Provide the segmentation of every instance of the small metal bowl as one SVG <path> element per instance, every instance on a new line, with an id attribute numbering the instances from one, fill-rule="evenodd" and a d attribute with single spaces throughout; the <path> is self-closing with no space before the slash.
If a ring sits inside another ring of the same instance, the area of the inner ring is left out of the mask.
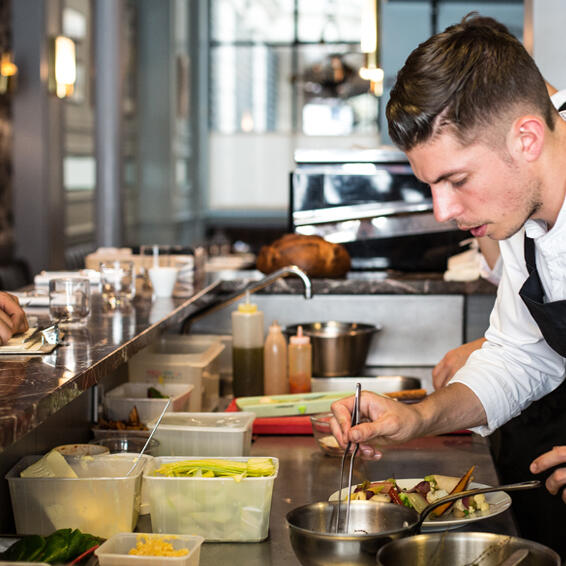
<path id="1" fill-rule="evenodd" d="M 349 533 L 335 533 L 335 525 L 338 503 L 321 502 L 298 507 L 287 514 L 291 544 L 300 563 L 304 566 L 319 566 L 355 564 L 360 565 L 375 566 L 376 554 L 381 547 L 391 541 L 413 534 L 417 527 L 419 516 L 415 510 L 403 506 L 390 503 L 377 503 L 357 501 L 351 507 L 350 514 Z M 345 518 L 345 513 L 341 513 L 341 520 Z"/>
<path id="2" fill-rule="evenodd" d="M 360 375 L 364 367 L 373 336 L 383 328 L 379 325 L 351 322 L 326 321 L 328 322 L 312 322 L 293 325 L 285 328 L 284 333 L 289 337 L 297 334 L 298 325 L 302 326 L 303 333 L 310 337 L 312 346 L 312 375 L 320 377 L 332 377 Z"/>

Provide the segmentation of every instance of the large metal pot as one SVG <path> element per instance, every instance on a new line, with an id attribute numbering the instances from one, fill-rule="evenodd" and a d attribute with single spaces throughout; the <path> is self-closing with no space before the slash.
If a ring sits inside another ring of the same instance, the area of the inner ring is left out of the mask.
<path id="1" fill-rule="evenodd" d="M 376 552 L 389 543 L 398 542 L 403 538 L 419 533 L 424 520 L 432 510 L 446 502 L 453 501 L 462 497 L 497 491 L 513 491 L 540 487 L 540 481 L 531 481 L 499 486 L 472 489 L 444 497 L 429 505 L 419 514 L 413 509 L 391 503 L 363 501 L 356 501 L 351 505 L 348 532 L 345 532 L 344 524 L 340 524 L 337 533 L 336 526 L 339 502 L 321 502 L 298 507 L 287 514 L 291 544 L 298 559 L 303 566 L 333 566 L 375 565 Z M 386 564 L 405 564 L 413 566 L 411 561 L 391 561 Z M 426 563 L 426 566 L 449 566 L 447 563 Z M 342 512 L 341 517 L 343 523 L 346 514 Z M 455 563 L 450 566 L 459 566 Z M 540 566 L 546 566 L 546 562 Z"/>
<path id="2" fill-rule="evenodd" d="M 471 564 L 475 566 L 499 566 L 509 559 L 509 564 L 517 563 L 510 556 L 514 556 L 518 560 L 522 557 L 521 566 L 560 566 L 561 562 L 558 554 L 546 546 L 524 539 L 511 536 L 481 532 L 443 532 L 439 533 L 422 534 L 390 542 L 380 548 L 377 554 L 377 564 L 381 566 L 397 566 L 401 565 L 422 566 L 463 566 Z"/>
<path id="3" fill-rule="evenodd" d="M 312 346 L 312 375 L 318 377 L 359 376 L 364 367 L 373 335 L 381 330 L 381 326 L 369 324 L 350 322 L 327 321 L 302 323 L 303 333 L 310 337 Z M 289 337 L 297 334 L 298 324 L 284 328 L 284 333 Z"/>

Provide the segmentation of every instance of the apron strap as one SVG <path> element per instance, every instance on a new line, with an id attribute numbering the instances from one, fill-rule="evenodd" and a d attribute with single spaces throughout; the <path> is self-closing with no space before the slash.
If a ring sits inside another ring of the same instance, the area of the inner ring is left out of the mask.
<path id="1" fill-rule="evenodd" d="M 526 265 L 529 275 L 534 271 L 536 274 L 536 267 L 535 250 L 534 239 L 530 238 L 525 235 L 524 242 L 524 249 L 525 261 Z"/>

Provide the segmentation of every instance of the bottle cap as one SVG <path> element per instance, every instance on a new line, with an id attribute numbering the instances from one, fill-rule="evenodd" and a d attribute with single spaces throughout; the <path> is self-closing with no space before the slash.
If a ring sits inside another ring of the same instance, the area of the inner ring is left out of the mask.
<path id="1" fill-rule="evenodd" d="M 301 325 L 299 325 L 297 329 L 297 333 L 295 336 L 291 336 L 290 339 L 290 343 L 293 344 L 299 345 L 310 344 L 310 337 L 306 335 L 303 334 L 303 329 Z"/>
<path id="2" fill-rule="evenodd" d="M 280 325 L 278 324 L 277 320 L 274 320 L 271 324 L 269 328 L 269 332 L 279 332 L 281 329 Z"/>
<path id="3" fill-rule="evenodd" d="M 240 312 L 246 314 L 251 314 L 256 313 L 258 309 L 257 304 L 251 303 L 250 302 L 250 296 L 249 292 L 246 292 L 245 301 L 244 303 L 240 303 L 238 306 L 238 312 Z"/>

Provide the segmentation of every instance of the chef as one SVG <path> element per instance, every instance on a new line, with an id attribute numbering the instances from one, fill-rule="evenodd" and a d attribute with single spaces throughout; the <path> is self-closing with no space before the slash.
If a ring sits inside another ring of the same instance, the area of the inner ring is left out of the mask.
<path id="1" fill-rule="evenodd" d="M 495 20 L 472 15 L 426 41 L 411 53 L 398 75 L 387 109 L 390 137 L 407 155 L 416 176 L 431 186 L 436 220 L 443 222 L 451 220 L 474 235 L 500 241 L 503 272 L 484 345 L 473 353 L 448 385 L 418 404 L 406 405 L 364 392 L 360 410 L 370 421 L 350 429 L 351 398 L 334 403 L 333 433 L 343 447 L 348 440 L 359 443 L 363 457 L 378 459 L 381 455 L 367 441 L 377 437 L 380 444 L 399 443 L 418 436 L 443 433 L 466 427 L 486 436 L 533 405 L 516 441 L 519 447 L 538 447 L 540 456 L 524 465 L 537 474 L 558 466 L 545 480 L 549 494 L 557 494 L 566 481 L 566 411 L 565 359 L 566 355 L 566 140 L 566 126 L 547 95 L 544 79 L 521 43 Z M 566 495 L 561 494 L 560 512 L 563 516 L 557 527 L 564 533 Z"/>

